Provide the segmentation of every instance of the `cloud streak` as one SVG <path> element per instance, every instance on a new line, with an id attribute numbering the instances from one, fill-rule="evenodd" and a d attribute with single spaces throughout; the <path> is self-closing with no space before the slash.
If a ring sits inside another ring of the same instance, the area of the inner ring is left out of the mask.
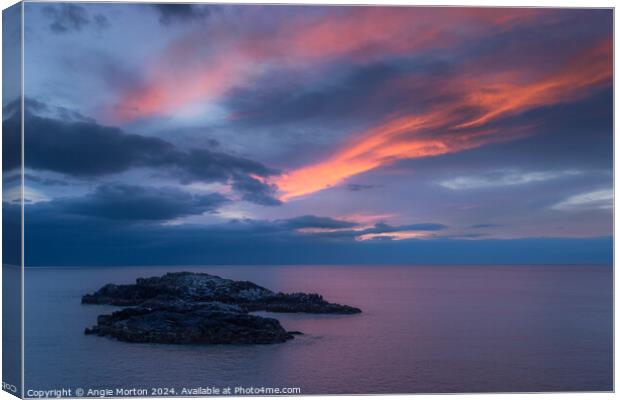
<path id="1" fill-rule="evenodd" d="M 597 210 L 609 210 L 613 209 L 613 202 L 614 198 L 612 189 L 601 189 L 571 196 L 564 200 L 550 207 L 555 210 L 568 211 Z"/>
<path id="2" fill-rule="evenodd" d="M 497 187 L 523 185 L 548 181 L 561 178 L 575 176 L 583 173 L 580 171 L 567 170 L 569 171 L 526 172 L 513 171 L 511 172 L 501 172 L 477 176 L 463 176 L 441 181 L 439 184 L 444 187 L 453 190 L 463 190 L 489 188 Z"/>
<path id="3" fill-rule="evenodd" d="M 610 86 L 612 77 L 611 40 L 605 39 L 587 50 L 573 56 L 572 62 L 545 76 L 526 84 L 521 81 L 528 71 L 509 71 L 489 80 L 482 76 L 476 77 L 480 80 L 458 80 L 449 82 L 451 95 L 447 100 L 425 112 L 413 115 L 397 116 L 373 128 L 353 134 L 341 149 L 324 160 L 311 165 L 287 172 L 274 181 L 281 193 L 281 200 L 286 201 L 332 187 L 351 177 L 400 160 L 435 156 L 467 150 L 500 141 L 514 140 L 533 133 L 533 126 L 524 125 L 500 128 L 492 123 L 505 117 L 521 113 L 538 107 L 553 105 L 582 98 L 598 88 Z"/>

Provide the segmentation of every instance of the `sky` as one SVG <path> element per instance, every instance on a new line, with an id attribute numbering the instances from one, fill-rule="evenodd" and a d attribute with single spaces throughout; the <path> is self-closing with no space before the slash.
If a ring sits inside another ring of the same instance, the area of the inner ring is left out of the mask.
<path id="1" fill-rule="evenodd" d="M 25 3 L 24 60 L 25 265 L 295 264 L 536 263 L 610 263 L 612 258 L 613 167 L 612 58 L 613 11 L 601 9 L 464 8 L 73 3 Z M 19 208 L 19 158 L 5 154 L 3 208 Z M 19 101 L 3 96 L 4 129 L 19 129 Z"/>

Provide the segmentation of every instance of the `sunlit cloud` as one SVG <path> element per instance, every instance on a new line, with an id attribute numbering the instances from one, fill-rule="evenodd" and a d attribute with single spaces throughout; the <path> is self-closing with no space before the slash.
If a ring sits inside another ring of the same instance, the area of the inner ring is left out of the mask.
<path id="1" fill-rule="evenodd" d="M 435 156 L 462 151 L 501 141 L 510 141 L 535 133 L 535 126 L 515 126 L 511 129 L 495 127 L 490 123 L 510 114 L 520 113 L 545 105 L 553 105 L 581 98 L 597 88 L 610 85 L 612 76 L 611 53 L 611 41 L 605 40 L 573 57 L 573 62 L 546 76 L 525 85 L 519 82 L 527 71 L 502 74 L 502 78 L 515 80 L 501 83 L 481 81 L 477 84 L 466 82 L 458 87 L 458 79 L 454 85 L 464 91 L 459 95 L 455 94 L 443 103 L 417 115 L 398 116 L 365 131 L 353 134 L 345 145 L 326 159 L 311 165 L 287 172 L 274 180 L 281 193 L 280 199 L 286 201 L 332 187 L 351 177 L 402 159 L 411 159 Z"/>
<path id="2" fill-rule="evenodd" d="M 538 106 L 553 104 L 581 97 L 589 93 L 588 89 L 609 81 L 612 75 L 611 61 L 612 41 L 605 39 L 573 59 L 571 64 L 565 68 L 550 75 L 543 79 L 532 82 L 509 82 L 510 79 L 523 79 L 519 76 L 527 73 L 527 71 L 511 71 L 505 74 L 499 74 L 495 82 L 480 85 L 478 76 L 473 82 L 463 82 L 470 88 L 466 96 L 466 103 L 478 107 L 484 111 L 481 115 L 457 126 L 459 128 L 480 126 L 502 115 L 520 112 L 526 109 L 531 109 Z"/>
<path id="3" fill-rule="evenodd" d="M 613 189 L 602 189 L 571 196 L 564 200 L 552 206 L 551 208 L 556 210 L 567 211 L 593 210 L 599 209 L 600 210 L 609 210 L 613 209 Z"/>
<path id="4" fill-rule="evenodd" d="M 25 204 L 31 204 L 50 201 L 51 199 L 41 191 L 25 185 L 23 192 L 23 200 Z M 16 186 L 4 191 L 3 196 L 3 201 L 14 203 L 20 203 L 22 199 L 22 190 L 20 186 Z"/>
<path id="5" fill-rule="evenodd" d="M 296 232 L 304 234 L 319 234 L 334 233 L 343 232 L 358 231 L 362 231 L 371 227 L 372 226 L 356 226 L 358 227 L 346 228 L 302 228 L 296 229 Z"/>
<path id="6" fill-rule="evenodd" d="M 384 213 L 362 212 L 357 212 L 355 213 L 347 214 L 338 216 L 338 220 L 339 219 L 350 221 L 354 221 L 366 225 L 373 225 L 378 222 L 384 222 L 399 217 L 399 215 L 395 213 Z"/>
<path id="7" fill-rule="evenodd" d="M 526 185 L 526 184 L 543 182 L 556 179 L 583 174 L 583 171 L 571 170 L 565 171 L 520 172 L 518 171 L 504 172 L 499 172 L 477 176 L 463 176 L 449 179 L 439 182 L 439 185 L 452 190 L 462 190 L 488 188 L 507 186 Z"/>
<path id="8" fill-rule="evenodd" d="M 399 231 L 395 232 L 369 233 L 356 236 L 356 240 L 361 241 L 373 240 L 378 239 L 385 239 L 399 241 L 397 240 L 416 239 L 421 239 L 433 237 L 434 235 L 428 232 L 412 231 Z"/>
<path id="9" fill-rule="evenodd" d="M 377 223 L 382 224 L 387 220 L 398 217 L 398 214 L 390 214 L 356 213 L 335 217 L 339 221 L 351 222 L 351 226 L 335 227 L 309 227 L 296 229 L 297 232 L 304 234 L 324 234 L 344 232 L 365 232 L 371 230 L 377 226 Z"/>
<path id="10" fill-rule="evenodd" d="M 274 68 L 305 69 L 309 63 L 320 65 L 348 55 L 351 61 L 362 62 L 424 50 L 449 47 L 461 42 L 504 30 L 542 15 L 545 11 L 530 9 L 512 9 L 508 12 L 500 9 L 488 9 L 372 7 L 349 7 L 343 10 L 313 17 L 293 17 L 282 22 L 276 35 L 264 33 L 266 27 L 239 35 L 231 33 L 230 24 L 225 21 L 219 25 L 211 21 L 208 29 L 200 28 L 180 37 L 171 43 L 161 56 L 151 61 L 144 71 L 145 82 L 120 94 L 117 104 L 106 111 L 103 117 L 110 121 L 121 123 L 144 117 L 182 113 L 191 103 L 215 101 L 233 88 L 258 78 L 262 72 Z M 260 24 L 255 15 L 250 13 L 253 24 Z"/>

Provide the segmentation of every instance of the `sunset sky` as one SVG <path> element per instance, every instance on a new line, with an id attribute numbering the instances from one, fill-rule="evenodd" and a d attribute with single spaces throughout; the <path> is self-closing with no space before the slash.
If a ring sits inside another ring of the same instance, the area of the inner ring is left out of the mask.
<path id="1" fill-rule="evenodd" d="M 612 10 L 361 7 L 25 3 L 25 61 L 26 265 L 385 263 L 521 263 L 610 262 L 613 206 Z M 4 124 L 16 124 L 15 103 L 4 98 Z M 5 186 L 5 200 L 15 206 L 18 192 Z"/>

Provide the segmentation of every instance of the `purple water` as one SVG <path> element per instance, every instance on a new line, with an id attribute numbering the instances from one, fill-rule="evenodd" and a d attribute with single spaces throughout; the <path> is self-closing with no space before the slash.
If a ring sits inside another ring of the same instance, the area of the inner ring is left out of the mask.
<path id="1" fill-rule="evenodd" d="M 548 391 L 612 391 L 612 313 L 613 285 L 612 266 L 343 266 L 227 267 L 56 268 L 26 270 L 26 366 L 25 389 L 47 390 L 61 388 L 191 388 L 200 386 L 300 387 L 302 394 Z M 287 330 L 299 330 L 306 334 L 284 344 L 245 346 L 192 346 L 132 344 L 82 334 L 85 327 L 94 324 L 97 315 L 117 309 L 109 306 L 80 305 L 80 295 L 96 290 L 105 283 L 131 283 L 137 277 L 156 276 L 172 270 L 202 271 L 234 279 L 249 280 L 277 291 L 305 291 L 322 293 L 328 300 L 361 307 L 363 314 L 347 316 L 330 316 L 273 314 Z"/>

